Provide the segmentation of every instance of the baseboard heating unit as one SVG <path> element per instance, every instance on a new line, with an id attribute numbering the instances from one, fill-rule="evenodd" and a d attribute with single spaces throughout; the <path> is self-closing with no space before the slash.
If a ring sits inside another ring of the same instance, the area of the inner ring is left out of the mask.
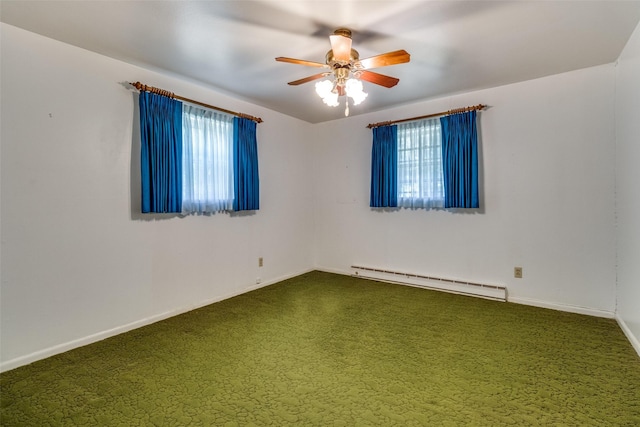
<path id="1" fill-rule="evenodd" d="M 395 283 L 436 290 L 507 302 L 507 290 L 505 286 L 478 283 L 461 280 L 457 280 L 423 275 L 361 266 L 351 266 L 353 272 L 352 276 L 368 279 L 386 282 Z"/>

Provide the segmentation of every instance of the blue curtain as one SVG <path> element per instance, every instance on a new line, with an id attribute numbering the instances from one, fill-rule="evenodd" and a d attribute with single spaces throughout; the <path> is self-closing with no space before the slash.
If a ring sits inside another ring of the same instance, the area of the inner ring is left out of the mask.
<path id="1" fill-rule="evenodd" d="M 254 210 L 259 210 L 259 190 L 258 159 L 256 129 L 256 122 L 246 118 L 234 117 L 233 144 L 234 180 L 234 198 L 233 211 Z"/>
<path id="2" fill-rule="evenodd" d="M 465 113 L 449 115 L 441 118 L 443 170 L 445 197 L 445 208 L 479 208 L 478 183 L 478 164 L 477 145 L 476 112 L 471 111 Z"/>
<path id="3" fill-rule="evenodd" d="M 381 126 L 373 129 L 371 180 L 370 207 L 398 207 L 397 188 L 397 126 L 393 125 L 391 126 Z"/>
<path id="4" fill-rule="evenodd" d="M 141 139 L 141 167 L 142 213 L 158 213 L 181 212 L 182 196 L 182 103 L 168 97 L 143 91 L 139 95 Z"/>

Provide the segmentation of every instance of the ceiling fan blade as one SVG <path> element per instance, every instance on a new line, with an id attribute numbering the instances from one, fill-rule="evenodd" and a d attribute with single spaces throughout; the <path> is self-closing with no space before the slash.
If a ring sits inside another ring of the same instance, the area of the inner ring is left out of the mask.
<path id="1" fill-rule="evenodd" d="M 326 76 L 327 76 L 328 73 L 321 73 L 314 75 L 301 79 L 287 83 L 290 85 L 298 85 L 306 83 L 311 81 L 320 79 Z"/>
<path id="2" fill-rule="evenodd" d="M 328 68 L 328 65 L 317 62 L 310 61 L 291 58 L 283 57 L 279 57 L 275 58 L 275 60 L 280 62 L 284 62 L 302 65 L 311 66 L 315 67 Z"/>
<path id="3" fill-rule="evenodd" d="M 341 35 L 334 34 L 330 36 L 330 40 L 333 53 L 333 56 L 336 61 L 349 62 L 351 58 L 351 53 L 352 39 Z"/>
<path id="4" fill-rule="evenodd" d="M 395 86 L 399 81 L 399 79 L 369 71 L 361 71 L 359 77 L 362 80 L 389 88 Z"/>
<path id="5" fill-rule="evenodd" d="M 410 54 L 404 50 L 398 50 L 396 51 L 390 52 L 382 54 L 361 60 L 356 63 L 356 67 L 364 69 L 376 68 L 381 67 L 403 63 L 410 62 Z"/>

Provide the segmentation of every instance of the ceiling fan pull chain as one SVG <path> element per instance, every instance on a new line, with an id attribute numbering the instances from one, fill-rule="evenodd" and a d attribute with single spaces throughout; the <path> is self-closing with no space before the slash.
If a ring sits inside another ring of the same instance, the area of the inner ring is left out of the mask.
<path id="1" fill-rule="evenodd" d="M 348 117 L 349 115 L 349 103 L 348 98 L 349 97 L 345 96 L 345 116 Z"/>

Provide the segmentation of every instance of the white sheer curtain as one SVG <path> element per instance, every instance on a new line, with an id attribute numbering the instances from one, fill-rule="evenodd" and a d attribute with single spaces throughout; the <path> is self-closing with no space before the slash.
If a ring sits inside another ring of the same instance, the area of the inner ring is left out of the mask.
<path id="1" fill-rule="evenodd" d="M 409 208 L 433 208 L 444 207 L 444 190 L 442 166 L 441 133 L 440 119 L 436 118 L 398 124 L 397 140 L 398 144 L 398 206 Z"/>
<path id="2" fill-rule="evenodd" d="M 183 103 L 183 180 L 182 213 L 211 213 L 223 211 L 229 211 L 233 209 L 233 188 L 234 184 L 233 173 L 233 116 L 188 105 Z"/>

